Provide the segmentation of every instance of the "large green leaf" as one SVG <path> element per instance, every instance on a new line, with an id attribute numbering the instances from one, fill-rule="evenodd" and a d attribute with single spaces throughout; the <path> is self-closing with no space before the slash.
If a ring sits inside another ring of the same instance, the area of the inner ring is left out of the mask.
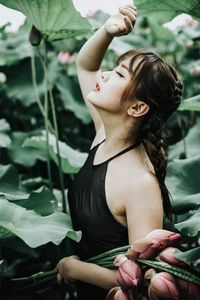
<path id="1" fill-rule="evenodd" d="M 61 242 L 66 236 L 76 241 L 80 241 L 81 235 L 80 231 L 75 232 L 72 228 L 71 221 L 69 216 L 63 213 L 59 212 L 55 212 L 48 216 L 41 216 L 35 213 L 34 211 L 28 210 L 13 203 L 11 203 L 5 199 L 0 199 L 0 225 L 4 228 L 8 230 L 13 234 L 17 236 L 21 239 L 28 245 L 33 248 L 40 246 L 49 242 L 51 242 L 57 245 L 61 243 Z M 1 231 L 0 236 L 1 238 Z"/>
<path id="2" fill-rule="evenodd" d="M 63 142 L 59 141 L 59 145 L 61 160 L 61 167 L 63 172 L 66 173 L 77 173 L 85 161 L 87 157 L 87 153 L 82 153 L 77 150 L 72 149 L 72 148 Z M 25 140 L 24 145 L 24 146 L 39 149 L 46 151 L 46 136 L 44 131 L 43 130 L 43 135 L 29 138 Z M 50 134 L 49 135 L 49 140 L 50 156 L 53 161 L 58 165 L 58 161 L 56 143 L 56 139 L 54 135 Z"/>
<path id="3" fill-rule="evenodd" d="M 196 156 L 191 158 L 181 160 L 175 159 L 171 162 L 169 164 L 167 172 L 166 183 L 169 190 L 172 196 L 173 200 L 172 204 L 174 213 L 178 214 L 182 214 L 194 209 L 198 209 L 200 206 L 200 189 L 199 180 L 200 160 L 200 156 Z M 184 217 L 187 218 L 187 216 Z"/>
<path id="4" fill-rule="evenodd" d="M 58 1 L 50 0 L 0 0 L 0 3 L 10 8 L 15 9 L 21 12 L 26 15 L 26 16 L 38 30 L 40 30 L 44 38 L 48 39 L 49 41 L 68 38 L 72 37 L 76 35 L 83 35 L 87 34 L 91 32 L 91 27 L 89 23 L 86 18 L 81 17 L 80 13 L 75 10 L 72 0 L 56 0 Z"/>
<path id="5" fill-rule="evenodd" d="M 19 189 L 19 178 L 18 173 L 15 167 L 11 165 L 0 165 L 0 195 L 2 195 L 11 200 L 22 199 L 26 199 L 30 196 L 27 193 Z"/>
<path id="6" fill-rule="evenodd" d="M 176 159 L 169 163 L 167 174 L 166 182 L 169 189 L 173 196 L 177 197 L 191 195 L 195 194 L 200 193 L 199 177 L 200 163 L 200 156 L 194 156 L 196 157 L 188 158 L 189 159 L 180 160 Z"/>
<path id="7" fill-rule="evenodd" d="M 0 147 L 8 147 L 10 145 L 11 141 L 9 134 L 10 130 L 10 126 L 9 125 L 6 121 L 5 119 L 0 119 Z"/>
<path id="8" fill-rule="evenodd" d="M 7 198 L 8 200 L 13 201 L 24 208 L 33 210 L 38 213 L 42 215 L 49 215 L 53 213 L 58 207 L 56 198 L 52 192 L 44 186 L 39 188 L 35 190 L 30 193 L 28 193 L 20 189 L 20 182 L 18 173 L 15 167 L 11 165 L 0 165 L 0 196 Z"/>
<path id="9" fill-rule="evenodd" d="M 192 211 L 191 212 L 187 214 L 187 219 L 184 221 L 177 224 L 175 224 L 175 227 L 184 234 L 188 236 L 193 237 L 198 236 L 200 232 L 200 206 L 199 209 Z"/>
<path id="10" fill-rule="evenodd" d="M 200 247 L 199 247 L 183 252 L 177 249 L 174 256 L 182 261 L 183 261 L 199 272 L 200 272 Z"/>
<path id="11" fill-rule="evenodd" d="M 190 98 L 186 99 L 183 101 L 178 109 L 178 110 L 183 111 L 200 111 L 200 95 L 195 95 L 197 96 L 194 96 Z"/>
<path id="12" fill-rule="evenodd" d="M 171 159 L 181 158 L 181 157 L 183 153 L 185 157 L 190 158 L 188 157 L 193 157 L 200 154 L 199 148 L 200 146 L 200 118 L 198 118 L 196 123 L 189 131 L 186 137 L 180 141 L 174 144 L 169 147 L 168 157 L 171 161 Z"/>
<path id="13" fill-rule="evenodd" d="M 43 152 L 45 151 L 40 151 L 39 149 L 22 147 L 22 145 L 26 138 L 38 134 L 34 131 L 31 131 L 27 132 L 12 132 L 12 142 L 8 150 L 9 156 L 12 161 L 18 164 L 22 165 L 26 167 L 30 167 L 34 165 L 38 159 L 39 160 L 45 161 L 47 157 L 46 153 Z"/>
<path id="14" fill-rule="evenodd" d="M 7 39 L 0 39 L 0 66 L 10 66 L 20 62 L 18 61 L 31 56 L 31 47 L 30 43 L 28 43 L 27 37 L 24 35 L 16 35 L 12 34 L 12 36 L 10 35 L 9 34 Z"/>
<path id="15" fill-rule="evenodd" d="M 198 194 L 195 194 L 184 196 L 175 197 L 173 203 L 173 212 L 176 214 L 182 214 L 186 213 L 191 210 L 198 209 L 196 208 L 200 207 L 200 193 L 196 193 Z"/>
<path id="16" fill-rule="evenodd" d="M 44 216 L 52 214 L 57 208 L 57 201 L 54 195 L 50 190 L 45 187 L 40 187 L 40 188 L 34 191 L 32 191 L 27 199 L 15 200 L 15 203 L 29 210 L 33 210 L 37 213 Z"/>
<path id="17" fill-rule="evenodd" d="M 23 106 L 27 107 L 36 102 L 33 87 L 31 70 L 30 69 L 30 60 L 26 59 L 24 60 L 18 61 L 18 65 L 14 68 L 12 67 L 6 69 L 7 82 L 6 83 L 8 88 L 6 90 L 7 97 L 13 100 L 13 102 L 16 102 L 16 100 L 20 101 Z M 44 88 L 43 71 L 42 66 L 40 60 L 36 56 L 36 61 L 37 83 L 37 89 L 39 96 L 43 95 L 44 93 Z"/>
<path id="18" fill-rule="evenodd" d="M 163 23 L 165 22 L 176 15 L 180 13 L 187 13 L 192 15 L 197 18 L 200 18 L 199 6 L 200 2 L 199 0 L 192 0 L 190 1 L 186 0 L 178 1 L 170 0 L 166 1 L 154 0 L 135 0 L 135 3 L 137 7 L 140 14 L 142 15 L 146 14 L 150 15 L 151 14 L 156 15 L 157 13 L 158 18 L 164 17 L 163 18 Z M 162 15 L 161 12 L 165 12 Z"/>
<path id="19" fill-rule="evenodd" d="M 63 104 L 66 109 L 72 111 L 76 116 L 78 118 L 82 120 L 82 122 L 86 124 L 90 122 L 91 120 L 90 116 L 84 104 L 77 101 L 77 99 L 82 99 L 82 96 L 77 85 L 76 87 L 75 85 L 71 78 L 69 78 L 61 73 L 60 73 L 55 82 L 55 84 L 60 93 Z"/>

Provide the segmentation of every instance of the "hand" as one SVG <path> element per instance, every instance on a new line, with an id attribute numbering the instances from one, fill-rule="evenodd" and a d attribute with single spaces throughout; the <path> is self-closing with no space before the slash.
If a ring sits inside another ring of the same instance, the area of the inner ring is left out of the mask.
<path id="1" fill-rule="evenodd" d="M 66 257 L 60 260 L 55 269 L 58 273 L 57 274 L 57 281 L 60 286 L 62 282 L 63 280 L 67 285 L 69 282 L 73 282 L 76 281 L 75 271 L 75 267 L 78 261 L 80 260 L 78 256 L 73 255 L 73 256 Z"/>
<path id="2" fill-rule="evenodd" d="M 119 13 L 116 14 L 110 17 L 105 23 L 104 28 L 108 34 L 109 34 L 112 36 L 119 36 L 126 35 L 132 30 L 134 26 L 136 21 L 137 11 L 136 7 L 132 5 L 128 5 L 119 8 Z"/>

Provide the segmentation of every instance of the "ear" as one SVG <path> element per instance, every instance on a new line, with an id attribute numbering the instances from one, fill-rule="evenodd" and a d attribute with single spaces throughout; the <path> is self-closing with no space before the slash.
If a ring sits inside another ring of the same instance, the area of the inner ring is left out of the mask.
<path id="1" fill-rule="evenodd" d="M 127 111 L 127 113 L 129 116 L 136 117 L 140 117 L 148 113 L 149 109 L 149 105 L 142 101 L 138 100 L 136 101 L 130 106 L 129 107 Z"/>

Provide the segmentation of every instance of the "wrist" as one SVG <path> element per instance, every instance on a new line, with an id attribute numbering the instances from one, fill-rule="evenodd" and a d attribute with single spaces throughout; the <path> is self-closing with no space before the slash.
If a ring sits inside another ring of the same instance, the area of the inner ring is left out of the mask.
<path id="1" fill-rule="evenodd" d="M 71 270 L 71 276 L 74 282 L 75 281 L 80 280 L 79 276 L 82 268 L 82 261 L 78 260 L 79 259 L 74 259 L 73 266 L 73 268 Z"/>
<path id="2" fill-rule="evenodd" d="M 112 34 L 106 29 L 106 25 L 104 24 L 102 27 L 102 32 L 103 30 L 106 39 L 109 40 L 110 43 L 113 39 L 114 37 L 114 34 Z"/>

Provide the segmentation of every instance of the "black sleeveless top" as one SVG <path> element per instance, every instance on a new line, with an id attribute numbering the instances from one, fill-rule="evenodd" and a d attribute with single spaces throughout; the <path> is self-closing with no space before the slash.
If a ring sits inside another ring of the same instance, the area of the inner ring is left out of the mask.
<path id="1" fill-rule="evenodd" d="M 128 147 L 107 160 L 97 165 L 93 165 L 95 154 L 100 144 L 100 143 L 90 150 L 87 159 L 85 163 L 76 176 L 74 181 L 68 192 L 68 200 L 71 217 L 74 230 L 82 230 L 82 238 L 80 242 L 75 244 L 75 253 L 83 260 L 112 249 L 129 244 L 128 243 L 128 233 L 127 229 L 115 220 L 111 213 L 107 204 L 105 192 L 105 179 L 109 162 L 115 158 L 136 147 L 138 143 Z M 91 299 L 94 295 L 95 299 L 105 299 L 106 295 L 108 291 L 83 283 L 78 283 L 78 299 Z"/>

